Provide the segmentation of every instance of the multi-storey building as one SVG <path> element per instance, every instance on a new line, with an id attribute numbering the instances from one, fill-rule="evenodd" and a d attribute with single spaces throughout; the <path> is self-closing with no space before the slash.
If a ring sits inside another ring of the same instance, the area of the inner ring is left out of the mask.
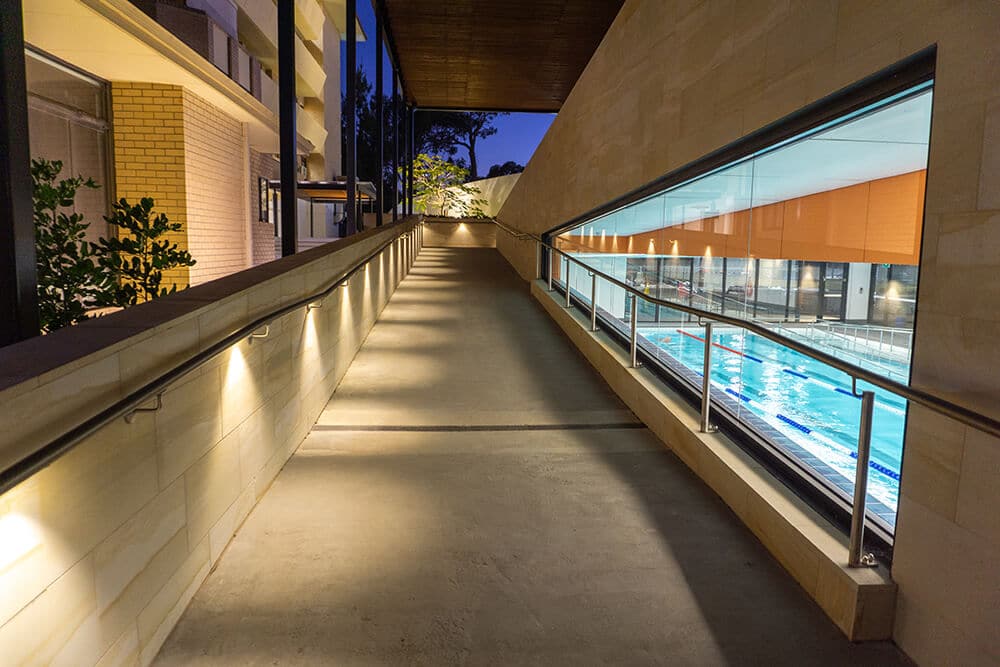
<path id="1" fill-rule="evenodd" d="M 82 192 L 77 202 L 94 238 L 109 233 L 103 218 L 113 200 L 153 197 L 158 211 L 184 226 L 175 241 L 194 255 L 197 265 L 175 271 L 173 279 L 181 285 L 200 283 L 275 258 L 274 212 L 268 210 L 267 181 L 278 177 L 277 56 L 277 9 L 274 0 L 31 0 L 24 3 L 31 156 L 64 161 L 64 174 L 92 176 L 102 189 Z M 302 179 L 325 180 L 340 173 L 340 42 L 346 31 L 344 5 L 335 1 L 295 0 L 297 36 L 295 49 L 299 175 Z M 324 235 L 304 228 L 299 236 Z"/>

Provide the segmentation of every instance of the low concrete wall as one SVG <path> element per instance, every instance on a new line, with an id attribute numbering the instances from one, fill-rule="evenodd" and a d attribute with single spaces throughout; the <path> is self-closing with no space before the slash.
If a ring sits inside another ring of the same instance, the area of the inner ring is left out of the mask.
<path id="1" fill-rule="evenodd" d="M 727 437 L 721 434 L 700 433 L 700 415 L 686 401 L 646 371 L 630 368 L 625 352 L 604 333 L 589 331 L 589 320 L 580 310 L 564 308 L 562 297 L 547 291 L 543 281 L 531 282 L 532 294 L 631 410 L 653 433 L 711 487 L 851 640 L 890 639 L 893 628 L 896 588 L 885 567 L 852 569 L 847 567 L 847 539 Z"/>
<path id="2" fill-rule="evenodd" d="M 486 247 L 495 248 L 497 244 L 497 226 L 490 221 L 476 220 L 453 220 L 438 218 L 428 218 L 424 230 L 424 245 L 430 247 Z"/>
<path id="3" fill-rule="evenodd" d="M 268 337 L 240 343 L 167 389 L 160 411 L 136 414 L 133 423 L 117 420 L 0 498 L 0 664 L 148 664 L 239 526 L 317 419 L 388 299 L 410 266 L 396 243 L 382 253 L 345 289 L 338 289 L 318 309 L 294 311 L 271 324 Z M 4 467 L 274 307 L 306 298 L 415 220 L 384 227 L 205 284 L 176 295 L 0 350 L 0 424 L 0 467 Z"/>
<path id="4" fill-rule="evenodd" d="M 486 178 L 470 182 L 465 185 L 475 188 L 478 192 L 472 195 L 463 193 L 457 188 L 450 188 L 459 199 L 468 203 L 477 198 L 485 202 L 481 207 L 484 214 L 492 218 L 498 215 L 512 190 L 520 177 L 520 173 L 496 177 Z"/>

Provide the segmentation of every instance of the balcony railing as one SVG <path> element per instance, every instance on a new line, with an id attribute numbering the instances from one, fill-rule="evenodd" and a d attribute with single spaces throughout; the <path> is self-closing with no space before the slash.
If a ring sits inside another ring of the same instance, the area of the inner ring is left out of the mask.
<path id="1" fill-rule="evenodd" d="M 204 12 L 190 8 L 175 0 L 131 0 L 131 2 L 228 76 L 258 100 L 266 103 L 260 62 L 220 25 Z"/>

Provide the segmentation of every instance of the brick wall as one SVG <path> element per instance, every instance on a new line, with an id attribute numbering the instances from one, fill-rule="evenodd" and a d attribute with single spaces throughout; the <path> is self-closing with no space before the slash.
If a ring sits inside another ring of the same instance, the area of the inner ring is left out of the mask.
<path id="1" fill-rule="evenodd" d="M 250 186 L 248 196 L 251 226 L 253 255 L 252 260 L 254 265 L 274 260 L 276 256 L 275 233 L 274 227 L 271 223 L 260 222 L 260 210 L 259 195 L 257 183 L 259 178 L 279 179 L 279 163 L 270 155 L 258 152 L 251 149 L 249 155 Z"/>
<path id="2" fill-rule="evenodd" d="M 183 249 L 188 249 L 186 186 L 184 167 L 184 114 L 182 88 L 175 86 L 148 83 L 114 82 L 112 86 L 112 100 L 116 199 L 127 198 L 131 204 L 146 196 L 155 199 L 155 211 L 166 214 L 170 220 L 183 224 L 182 231 L 169 237 Z M 165 274 L 166 282 L 185 286 L 191 281 L 188 268 L 171 270 Z"/>
<path id="3" fill-rule="evenodd" d="M 182 231 L 171 237 L 181 248 L 189 250 L 197 262 L 195 266 L 166 272 L 167 280 L 181 286 L 202 283 L 251 266 L 252 250 L 251 244 L 250 215 L 247 200 L 247 141 L 243 125 L 197 96 L 177 86 L 131 82 L 113 82 L 112 87 L 116 196 L 134 202 L 145 195 L 155 198 L 157 211 L 182 224 Z"/>
<path id="4" fill-rule="evenodd" d="M 184 148 L 184 174 L 186 182 L 189 250 L 198 262 L 191 270 L 191 282 L 196 285 L 250 267 L 250 237 L 246 194 L 247 146 L 243 125 L 199 97 L 185 90 L 183 94 Z"/>

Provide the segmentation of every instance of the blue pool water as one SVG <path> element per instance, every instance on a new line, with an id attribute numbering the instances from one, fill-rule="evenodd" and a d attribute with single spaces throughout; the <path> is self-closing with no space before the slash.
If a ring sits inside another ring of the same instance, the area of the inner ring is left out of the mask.
<path id="1" fill-rule="evenodd" d="M 735 330 L 725 330 L 714 335 L 711 376 L 713 389 L 724 391 L 744 409 L 755 415 L 854 484 L 857 444 L 861 400 L 852 394 L 850 377 L 844 373 L 751 333 Z M 869 495 L 895 512 L 898 501 L 899 476 L 906 409 L 905 400 L 859 381 L 858 390 L 872 389 L 876 396 L 873 420 L 871 466 L 869 473 Z M 683 365 L 700 374 L 703 364 L 704 328 L 639 328 L 640 335 Z M 907 366 L 900 364 L 899 371 L 906 377 Z"/>

